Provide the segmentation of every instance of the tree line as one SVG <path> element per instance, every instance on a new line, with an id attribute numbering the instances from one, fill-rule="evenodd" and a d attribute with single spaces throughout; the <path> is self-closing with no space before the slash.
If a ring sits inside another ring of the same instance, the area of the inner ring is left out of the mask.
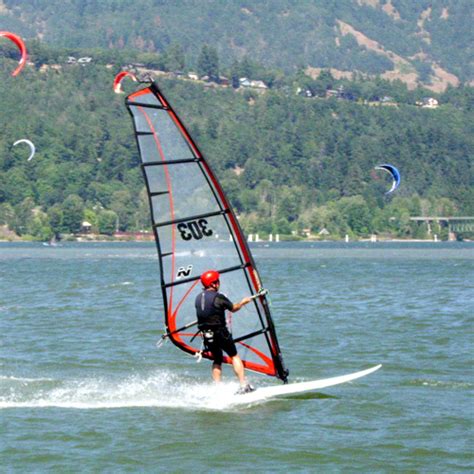
<path id="1" fill-rule="evenodd" d="M 245 232 L 276 233 L 296 237 L 309 234 L 318 236 L 324 228 L 332 239 L 348 234 L 357 237 L 376 233 L 404 237 L 426 237 L 426 228 L 409 220 L 414 215 L 474 215 L 472 165 L 472 87 L 451 88 L 438 97 L 441 105 L 437 110 L 425 110 L 413 105 L 416 98 L 427 91 L 408 91 L 402 84 L 354 77 L 353 81 L 336 81 L 326 72 L 314 81 L 299 72 L 289 77 L 256 65 L 269 78 L 274 77 L 272 88 L 265 93 L 228 87 L 205 88 L 200 84 L 178 79 L 160 79 L 160 84 L 210 162 L 236 210 Z M 78 233 L 84 220 L 91 223 L 95 231 L 110 235 L 116 230 L 141 230 L 149 228 L 149 210 L 130 119 L 121 97 L 113 94 L 111 84 L 117 70 L 106 66 L 110 59 L 104 56 L 104 61 L 85 65 L 64 65 L 60 71 L 28 68 L 17 79 L 7 76 L 12 64 L 8 58 L 0 61 L 2 107 L 0 113 L 2 128 L 0 139 L 0 225 L 7 225 L 19 235 L 44 240 L 56 235 Z M 295 93 L 300 87 L 334 88 L 343 85 L 346 90 L 360 91 L 361 97 L 384 93 L 397 99 L 398 107 L 371 107 L 357 101 L 302 97 Z M 402 172 L 402 186 L 390 197 L 384 194 L 389 185 L 387 178 L 374 170 L 374 166 L 383 162 L 393 163 Z M 27 138 L 35 143 L 38 152 L 31 162 L 26 161 L 25 149 L 11 145 L 20 138 Z M 62 57 L 56 50 L 51 58 L 42 50 L 50 64 Z M 249 59 L 244 66 L 251 68 L 252 63 Z M 131 92 L 133 84 L 124 84 Z"/>

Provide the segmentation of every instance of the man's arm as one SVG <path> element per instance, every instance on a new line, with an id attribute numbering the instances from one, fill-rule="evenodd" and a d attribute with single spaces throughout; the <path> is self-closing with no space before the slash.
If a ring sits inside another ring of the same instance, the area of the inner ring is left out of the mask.
<path id="1" fill-rule="evenodd" d="M 233 306 L 231 310 L 232 312 L 236 312 L 238 311 L 244 306 L 252 301 L 252 298 L 250 297 L 245 297 L 238 303 L 233 304 Z"/>
<path id="2" fill-rule="evenodd" d="M 219 294 L 216 299 L 215 303 L 214 303 L 216 307 L 223 308 L 227 310 L 232 312 L 236 312 L 240 310 L 243 306 L 249 303 L 252 299 L 253 298 L 249 297 L 244 298 L 238 303 L 233 304 L 227 297 L 222 294 Z"/>

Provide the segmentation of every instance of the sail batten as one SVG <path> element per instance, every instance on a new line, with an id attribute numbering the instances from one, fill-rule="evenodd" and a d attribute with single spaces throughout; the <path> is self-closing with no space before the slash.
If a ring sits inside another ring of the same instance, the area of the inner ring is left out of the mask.
<path id="1" fill-rule="evenodd" d="M 195 333 L 184 330 L 194 325 L 195 316 L 194 299 L 200 293 L 199 276 L 205 271 L 216 268 L 221 274 L 222 287 L 231 301 L 238 301 L 245 295 L 257 293 L 262 287 L 258 272 L 237 218 L 224 192 L 211 168 L 176 113 L 164 97 L 155 82 L 149 86 L 129 95 L 125 103 L 132 117 L 150 206 L 152 226 L 155 237 L 160 265 L 159 270 L 159 283 L 162 289 L 165 323 L 171 341 L 183 351 L 192 354 L 202 351 L 202 339 Z M 269 307 L 265 295 L 260 295 L 236 314 L 229 313 L 227 324 L 232 333 L 245 367 L 249 369 L 286 380 L 288 372 L 284 365 Z M 212 360 L 212 354 L 203 351 L 203 356 Z"/>
<path id="2" fill-rule="evenodd" d="M 264 328 L 260 330 L 254 332 L 234 339 L 234 343 L 238 343 L 242 341 L 253 337 L 258 335 L 263 334 L 269 331 L 269 328 Z"/>
<path id="3" fill-rule="evenodd" d="M 148 162 L 141 165 L 143 167 L 157 166 L 170 165 L 176 164 L 193 163 L 197 162 L 201 159 L 195 158 L 192 158 L 188 159 L 184 159 L 174 160 L 164 161 Z"/>
<path id="4" fill-rule="evenodd" d="M 137 102 L 129 103 L 129 101 L 127 101 L 127 105 L 132 105 L 138 107 L 146 107 L 152 109 L 169 110 L 168 107 L 166 107 L 162 105 L 150 104 Z"/>

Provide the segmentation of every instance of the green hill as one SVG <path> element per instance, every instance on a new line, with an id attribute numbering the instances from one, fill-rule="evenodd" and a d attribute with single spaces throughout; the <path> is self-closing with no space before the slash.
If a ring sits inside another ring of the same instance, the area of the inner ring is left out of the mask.
<path id="1" fill-rule="evenodd" d="M 418 82 L 442 92 L 448 84 L 467 83 L 474 81 L 472 50 L 473 39 L 472 16 L 472 0 L 426 0 L 414 2 L 410 0 L 311 0 L 295 2 L 290 0 L 253 1 L 185 0 L 168 1 L 144 0 L 111 0 L 95 1 L 73 0 L 3 0 L 0 4 L 0 25 L 29 39 L 36 38 L 52 46 L 70 48 L 92 48 L 129 49 L 152 53 L 162 53 L 177 45 L 183 49 L 187 68 L 196 68 L 199 54 L 205 43 L 217 48 L 222 65 L 229 66 L 234 61 L 248 57 L 260 64 L 290 72 L 302 67 L 324 68 L 369 74 L 384 74 L 388 78 L 399 78 L 415 87 Z"/>
<path id="2" fill-rule="evenodd" d="M 302 233 L 304 228 L 315 234 L 326 227 L 334 238 L 347 233 L 362 236 L 374 232 L 421 237 L 427 229 L 409 222 L 409 216 L 435 214 L 474 214 L 472 88 L 452 88 L 438 98 L 441 105 L 435 111 L 413 105 L 426 91 L 409 92 L 406 88 L 383 81 L 337 81 L 325 74 L 314 82 L 303 75 L 288 76 L 265 93 L 219 86 L 214 87 L 184 79 L 160 79 L 160 84 L 210 161 L 236 209 L 247 232 Z M 45 239 L 56 233 L 78 232 L 84 218 L 102 232 L 149 228 L 148 207 L 130 120 L 123 103 L 123 97 L 113 93 L 111 83 L 118 68 L 92 63 L 83 66 L 62 64 L 58 69 L 27 67 L 16 79 L 7 75 L 13 61 L 6 59 L 0 63 L 2 106 L 0 110 L 0 225 L 7 224 L 19 234 Z M 383 195 L 389 183 L 372 169 L 381 162 L 394 163 L 402 173 L 402 186 L 391 198 Z M 359 100 L 300 96 L 296 94 L 299 86 L 319 88 L 323 85 L 355 94 Z M 28 151 L 24 146 L 13 147 L 13 142 L 26 137 L 35 143 L 38 152 L 32 161 L 27 161 Z M 370 97 L 391 95 L 393 103 L 369 102 Z M 49 61 L 60 56 L 59 52 L 37 49 Z M 129 91 L 134 85 L 130 82 L 124 85 Z"/>

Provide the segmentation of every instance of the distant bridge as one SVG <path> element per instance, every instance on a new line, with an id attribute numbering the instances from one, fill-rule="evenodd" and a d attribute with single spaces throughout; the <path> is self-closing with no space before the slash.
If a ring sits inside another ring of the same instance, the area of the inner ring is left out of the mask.
<path id="1" fill-rule="evenodd" d="M 447 225 L 449 232 L 457 233 L 466 232 L 474 232 L 474 217 L 468 216 L 449 217 L 433 216 L 420 216 L 416 217 L 410 217 L 410 220 L 418 222 L 425 222 L 428 227 L 428 233 L 431 233 L 431 223 L 436 222 L 439 224 Z"/>

